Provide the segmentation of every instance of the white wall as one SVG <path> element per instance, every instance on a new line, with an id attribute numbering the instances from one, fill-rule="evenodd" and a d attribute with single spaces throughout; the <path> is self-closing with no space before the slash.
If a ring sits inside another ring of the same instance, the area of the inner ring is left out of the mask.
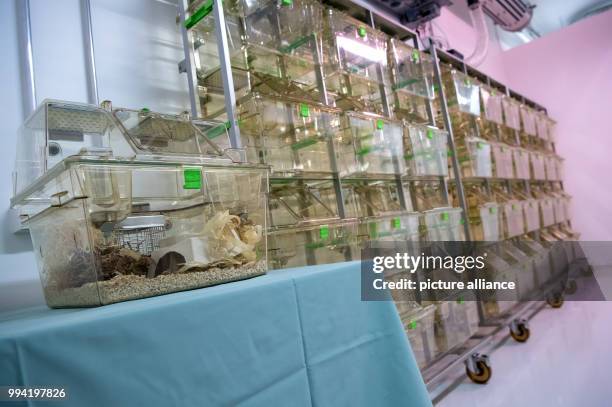
<path id="1" fill-rule="evenodd" d="M 153 110 L 172 113 L 188 110 L 189 106 L 186 78 L 177 71 L 177 62 L 183 58 L 181 42 L 176 22 L 177 8 L 168 1 L 144 0 L 91 0 L 94 41 L 100 100 L 111 99 L 115 106 L 134 108 L 147 107 Z M 28 234 L 16 235 L 10 230 L 15 215 L 8 212 L 12 187 L 11 176 L 17 143 L 17 129 L 24 120 L 18 37 L 17 5 L 22 0 L 0 0 L 0 51 L 2 58 L 0 65 L 0 85 L 2 100 L 0 112 L 0 134 L 3 139 L 0 151 L 0 219 L 2 230 L 0 234 L 0 284 L 38 278 L 31 244 Z M 37 97 L 39 103 L 45 98 L 50 98 L 86 102 L 88 94 L 80 0 L 30 0 L 34 67 Z"/>

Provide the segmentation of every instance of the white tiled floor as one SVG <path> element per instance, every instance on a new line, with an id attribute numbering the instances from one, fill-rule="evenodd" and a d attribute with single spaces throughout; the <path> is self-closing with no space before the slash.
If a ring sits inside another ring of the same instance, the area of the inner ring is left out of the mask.
<path id="1" fill-rule="evenodd" d="M 612 302 L 566 302 L 561 309 L 544 308 L 530 323 L 531 337 L 527 343 L 520 344 L 510 340 L 491 354 L 493 376 L 487 385 L 472 384 L 467 378 L 440 402 L 437 406 L 450 407 L 477 406 L 542 406 L 597 407 L 612 406 Z"/>

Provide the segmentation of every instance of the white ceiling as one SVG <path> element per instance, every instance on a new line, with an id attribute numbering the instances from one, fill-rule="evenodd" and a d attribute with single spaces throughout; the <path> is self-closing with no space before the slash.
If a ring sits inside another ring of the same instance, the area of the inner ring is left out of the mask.
<path id="1" fill-rule="evenodd" d="M 536 31 L 542 35 L 558 30 L 573 23 L 588 11 L 608 4 L 612 4 L 612 1 L 606 0 L 532 0 L 531 3 L 535 5 L 534 14 L 531 23 L 531 27 Z"/>
<path id="2" fill-rule="evenodd" d="M 496 35 L 503 49 L 509 49 L 526 43 L 538 37 L 545 35 L 563 28 L 578 21 L 591 11 L 606 6 L 612 6 L 612 0 L 526 0 L 535 6 L 533 17 L 529 27 L 518 33 L 511 33 L 496 27 Z M 467 0 L 453 0 L 453 4 L 448 8 L 455 14 L 464 20 L 466 23 L 471 24 L 468 7 L 467 6 Z"/>

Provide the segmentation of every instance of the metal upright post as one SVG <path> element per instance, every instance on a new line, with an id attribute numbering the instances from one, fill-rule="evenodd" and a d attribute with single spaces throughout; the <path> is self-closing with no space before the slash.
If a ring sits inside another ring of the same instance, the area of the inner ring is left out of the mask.
<path id="1" fill-rule="evenodd" d="M 236 149 L 241 148 L 240 130 L 236 122 L 236 98 L 232 73 L 230 56 L 229 51 L 229 47 L 222 0 L 213 0 L 213 10 L 215 22 L 215 30 L 217 39 L 218 51 L 220 61 L 221 73 L 224 91 L 225 107 L 226 112 L 229 122 L 229 134 L 231 147 Z"/>
<path id="2" fill-rule="evenodd" d="M 324 76 L 322 50 L 319 44 L 319 34 L 315 32 L 312 34 L 311 43 L 311 47 L 313 54 L 317 84 L 320 102 L 327 106 L 330 105 Z M 345 207 L 341 180 L 339 175 L 340 171 L 338 166 L 334 143 L 333 137 L 331 134 L 327 141 L 328 150 L 333 176 L 333 181 L 336 198 L 336 202 L 339 216 L 343 219 L 346 218 L 346 211 Z"/>
<path id="3" fill-rule="evenodd" d="M 457 152 L 454 140 L 454 135 L 451 121 L 447 105 L 447 101 L 443 85 L 442 77 L 435 44 L 432 41 L 430 48 L 430 54 L 433 60 L 434 72 L 436 84 L 439 88 L 440 92 L 440 106 L 442 111 L 442 115 L 445 127 L 448 133 L 448 142 L 449 148 L 452 153 L 451 161 L 455 178 L 455 184 L 460 205 L 464 213 L 464 229 L 467 241 L 472 241 L 471 231 L 469 227 L 468 216 L 468 210 L 463 185 L 461 178 L 460 166 L 458 161 Z"/>
<path id="4" fill-rule="evenodd" d="M 88 70 L 88 97 L 89 103 L 97 105 L 99 104 L 99 99 L 97 78 L 93 34 L 91 4 L 91 0 L 81 0 L 81 11 L 85 36 L 85 53 Z"/>
<path id="5" fill-rule="evenodd" d="M 35 110 L 37 106 L 35 82 L 34 76 L 32 38 L 30 12 L 30 4 L 29 0 L 22 0 L 17 2 L 19 5 L 17 12 L 19 24 L 19 33 L 18 38 L 20 45 L 21 69 L 23 70 L 22 81 L 22 86 L 24 87 L 23 98 L 23 115 L 26 119 Z"/>
<path id="6" fill-rule="evenodd" d="M 377 63 L 376 70 L 379 83 L 379 90 L 381 97 L 381 103 L 382 103 L 385 116 L 392 118 L 393 116 L 393 110 L 390 105 L 387 95 L 387 91 L 383 67 L 381 63 Z M 400 205 L 404 210 L 408 210 L 409 207 L 402 181 L 402 174 L 400 171 L 400 164 L 399 160 L 402 159 L 401 153 L 399 159 L 395 153 L 393 157 L 393 162 L 395 169 L 395 179 Z M 368 10 L 367 17 L 369 24 L 372 28 L 376 29 L 373 11 Z"/>
<path id="7" fill-rule="evenodd" d="M 193 118 L 199 118 L 202 116 L 201 112 L 201 108 L 198 91 L 198 85 L 194 54 L 194 49 L 192 35 L 185 25 L 186 17 L 186 11 L 188 7 L 188 0 L 179 0 L 179 15 L 180 27 L 184 53 L 184 59 L 181 65 L 179 63 L 179 71 L 186 73 L 188 80 L 189 96 L 191 108 L 191 114 Z"/>

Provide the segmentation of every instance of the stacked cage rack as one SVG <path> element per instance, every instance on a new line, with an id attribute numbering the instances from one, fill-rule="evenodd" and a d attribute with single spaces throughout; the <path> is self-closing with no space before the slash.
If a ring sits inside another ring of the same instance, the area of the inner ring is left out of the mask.
<path id="1" fill-rule="evenodd" d="M 254 2 L 180 1 L 180 19 L 185 55 L 179 69 L 187 73 L 193 116 L 224 120 L 220 134 L 229 134 L 225 144 L 246 162 L 270 165 L 268 256 L 272 269 L 359 259 L 361 246 L 368 241 L 439 241 L 478 240 L 490 242 L 500 273 L 513 266 L 529 271 L 521 278 L 519 299 L 553 281 L 553 271 L 567 263 L 567 254 L 552 250 L 559 239 L 575 238 L 568 215 L 569 196 L 563 191 L 561 159 L 554 153 L 553 124 L 542 108 L 434 46 L 419 51 L 417 35 L 397 21 L 348 0 L 261 0 Z M 427 385 L 431 388 L 448 372 L 465 361 L 469 378 L 485 383 L 491 375 L 488 357 L 481 352 L 492 347 L 495 335 L 508 326 L 514 339 L 525 340 L 529 333 L 525 320 L 539 310 L 542 302 L 502 304 L 477 298 L 465 291 L 443 301 L 423 302 L 414 297 L 394 298 Z"/>

